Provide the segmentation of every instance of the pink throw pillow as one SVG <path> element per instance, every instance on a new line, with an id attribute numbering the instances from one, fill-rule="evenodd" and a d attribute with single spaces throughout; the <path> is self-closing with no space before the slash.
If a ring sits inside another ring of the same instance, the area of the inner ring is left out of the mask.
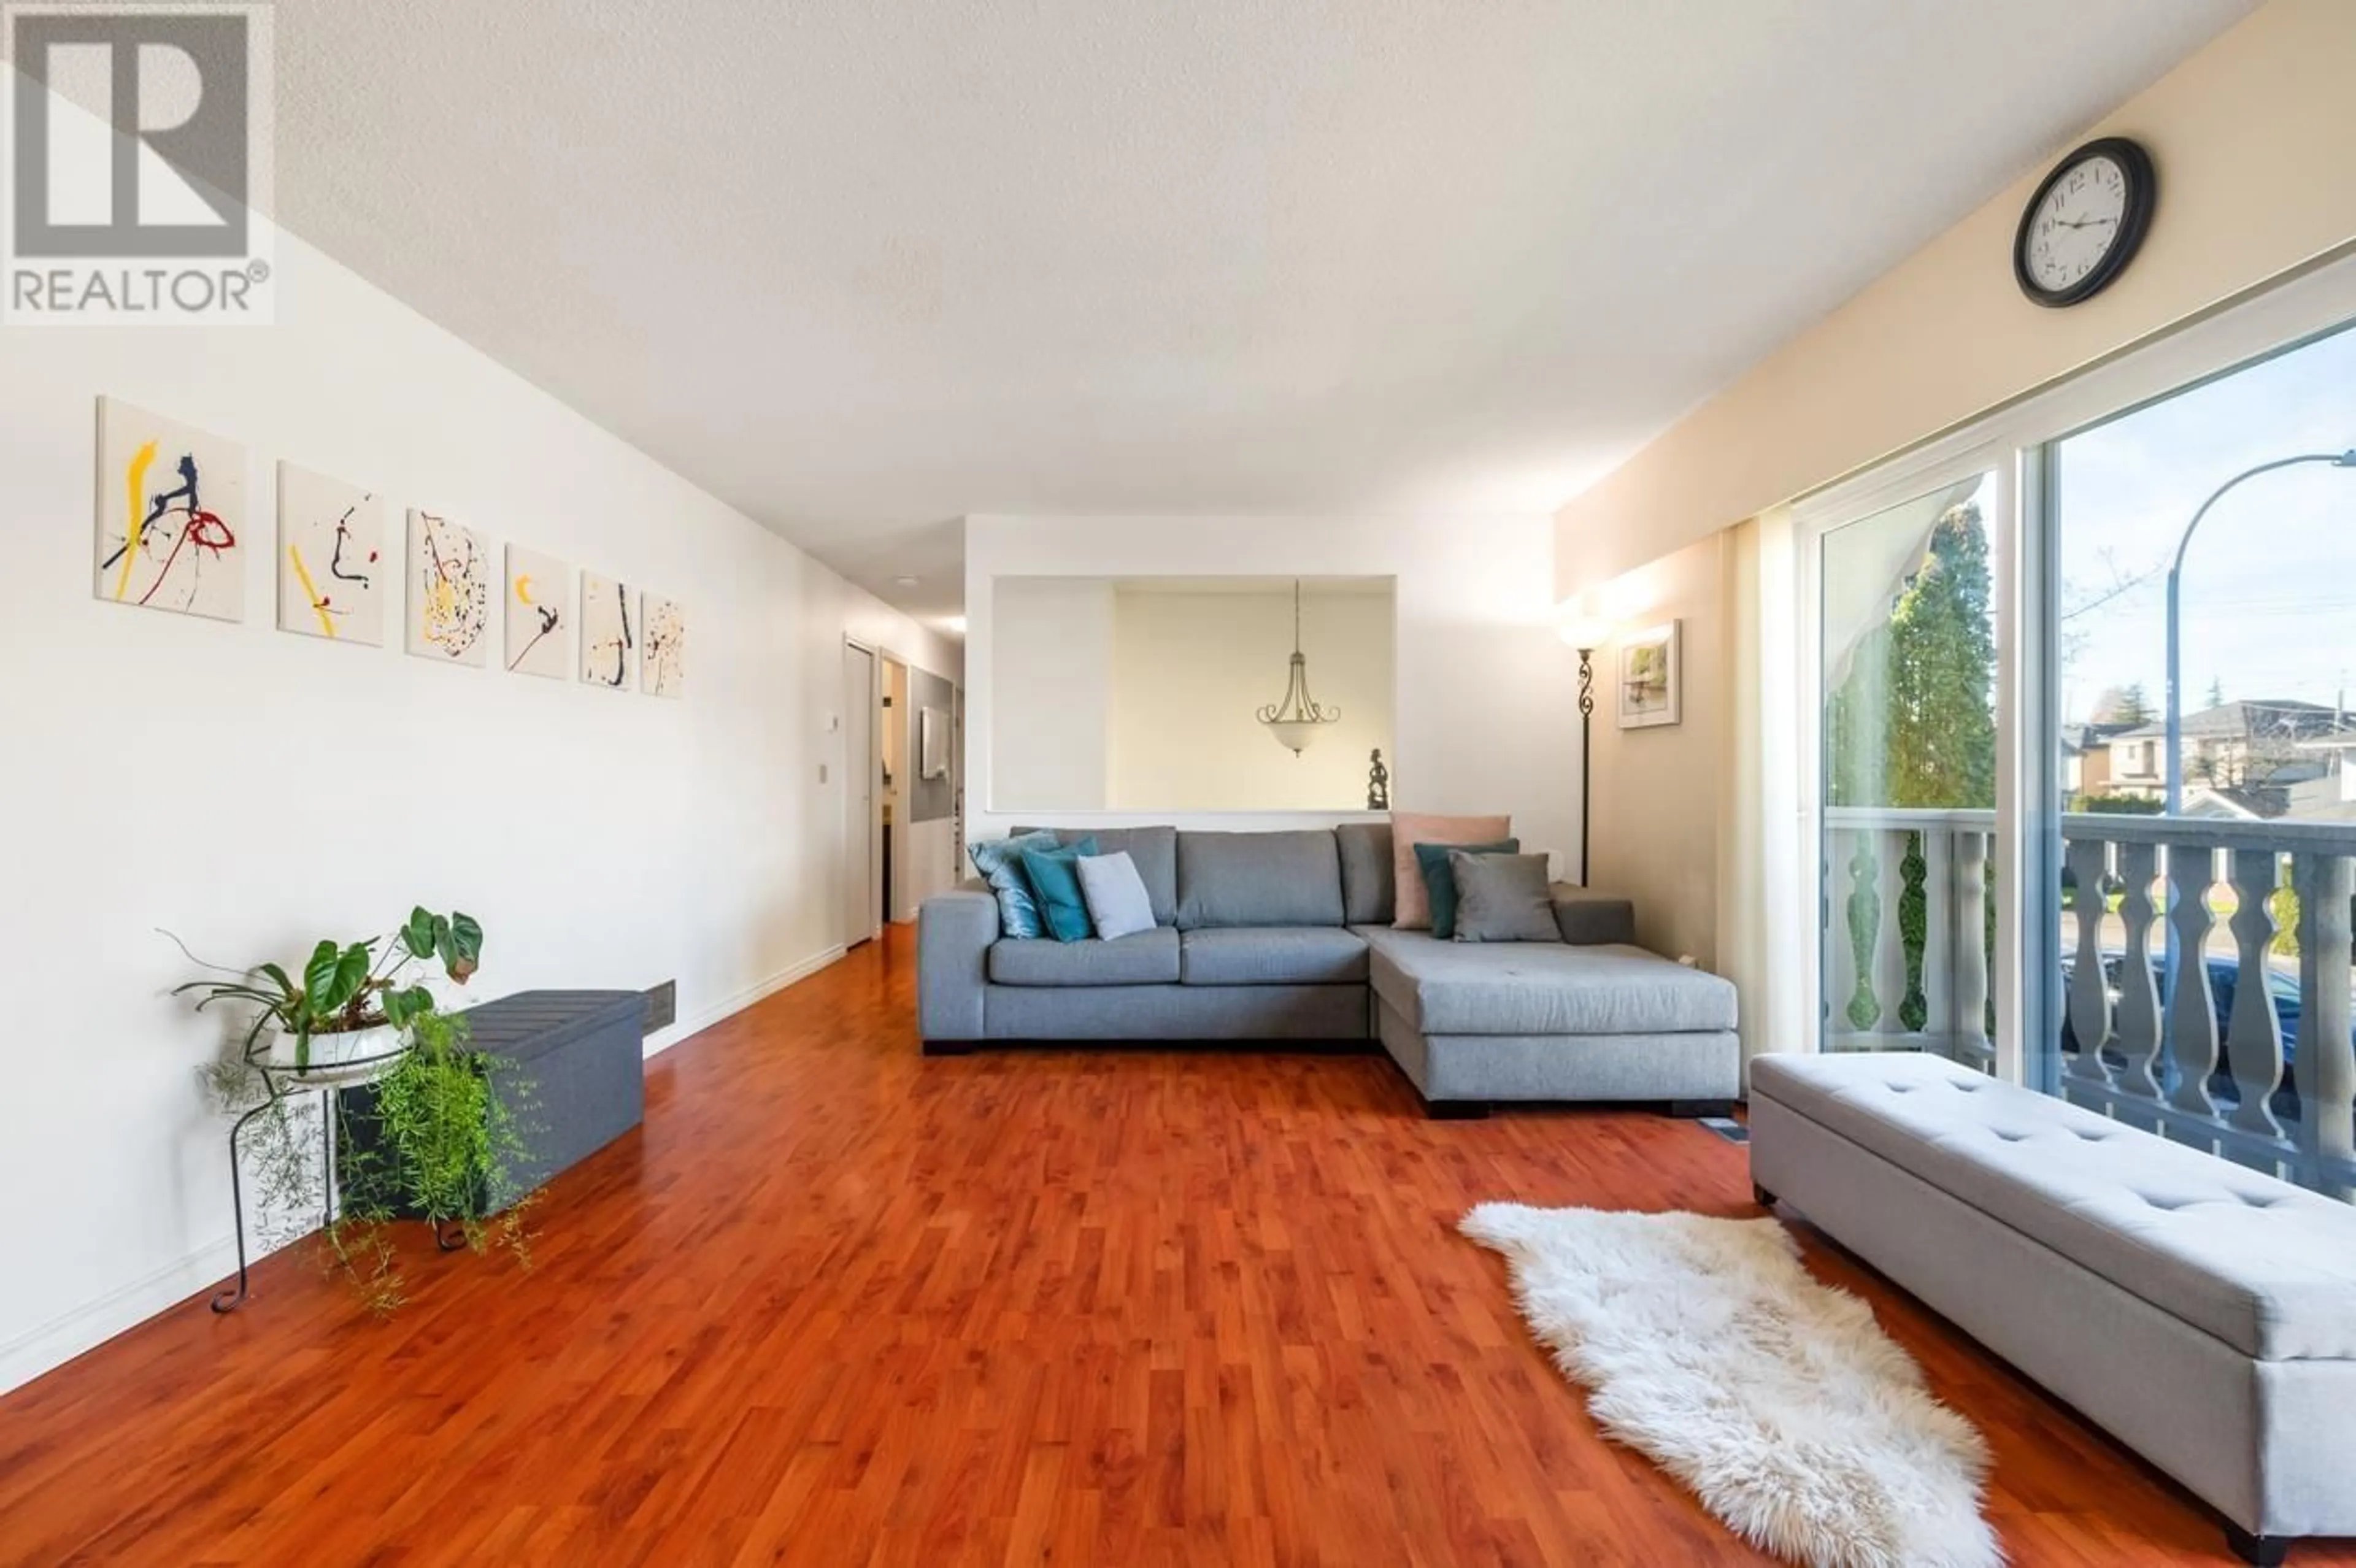
<path id="1" fill-rule="evenodd" d="M 1392 816 L 1395 872 L 1395 928 L 1428 930 L 1432 925 L 1429 894 L 1413 848 L 1417 843 L 1461 845 L 1488 844 L 1511 837 L 1511 816 L 1453 816 L 1395 812 Z"/>

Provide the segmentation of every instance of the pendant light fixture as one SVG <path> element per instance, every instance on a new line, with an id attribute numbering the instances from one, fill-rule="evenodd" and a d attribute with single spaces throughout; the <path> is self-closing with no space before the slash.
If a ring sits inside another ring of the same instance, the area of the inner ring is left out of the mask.
<path id="1" fill-rule="evenodd" d="M 1307 680 L 1305 656 L 1301 648 L 1301 584 L 1297 579 L 1293 584 L 1294 610 L 1294 649 L 1290 656 L 1287 688 L 1280 703 L 1261 707 L 1256 716 L 1276 741 L 1298 756 L 1312 742 L 1320 727 L 1338 721 L 1339 709 L 1322 707 L 1311 697 Z"/>

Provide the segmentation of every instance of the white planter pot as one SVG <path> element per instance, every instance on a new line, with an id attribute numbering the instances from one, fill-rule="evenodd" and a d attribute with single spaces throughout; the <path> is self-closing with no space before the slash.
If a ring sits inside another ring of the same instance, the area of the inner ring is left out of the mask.
<path id="1" fill-rule="evenodd" d="M 258 1061 L 267 1072 L 303 1086 L 326 1087 L 363 1082 L 380 1075 L 391 1066 L 402 1045 L 400 1031 L 388 1024 L 359 1030 L 313 1034 L 310 1039 L 307 1067 L 297 1069 L 295 1036 L 273 1029 L 264 1030 L 265 1050 Z"/>

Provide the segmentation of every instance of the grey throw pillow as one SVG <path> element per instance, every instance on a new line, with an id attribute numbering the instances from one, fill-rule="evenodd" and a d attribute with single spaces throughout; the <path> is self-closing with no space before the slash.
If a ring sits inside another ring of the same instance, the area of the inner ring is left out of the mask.
<path id="1" fill-rule="evenodd" d="M 1091 923 L 1098 938 L 1108 940 L 1155 929 L 1151 900 L 1136 865 L 1128 852 L 1120 852 L 1079 859 L 1075 866 Z"/>
<path id="2" fill-rule="evenodd" d="M 1543 855 L 1478 854 L 1458 850 L 1448 856 L 1459 895 L 1453 939 L 1458 942 L 1561 942 L 1548 885 L 1547 858 Z"/>

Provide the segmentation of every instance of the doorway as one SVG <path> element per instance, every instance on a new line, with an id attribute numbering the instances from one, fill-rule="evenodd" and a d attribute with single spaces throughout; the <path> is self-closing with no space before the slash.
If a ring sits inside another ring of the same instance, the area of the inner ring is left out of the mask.
<path id="1" fill-rule="evenodd" d="M 883 922 L 895 922 L 907 918 L 904 891 L 909 856 L 915 766 L 911 754 L 910 686 L 908 666 L 888 653 L 879 654 L 879 689 L 876 714 L 881 784 L 877 818 L 880 852 L 874 878 Z"/>
<path id="2" fill-rule="evenodd" d="M 877 660 L 873 650 L 848 641 L 844 647 L 842 682 L 845 870 L 843 888 L 846 947 L 854 947 L 873 939 L 880 933 L 883 911 L 880 834 L 879 762 L 877 753 L 879 684 Z"/>

